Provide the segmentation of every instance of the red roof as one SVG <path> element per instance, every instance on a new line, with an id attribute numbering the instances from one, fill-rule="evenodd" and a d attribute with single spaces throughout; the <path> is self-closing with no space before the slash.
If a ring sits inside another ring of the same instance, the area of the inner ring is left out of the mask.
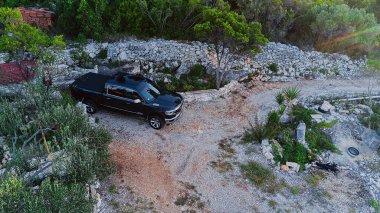
<path id="1" fill-rule="evenodd" d="M 0 64 L 0 85 L 5 85 L 18 83 L 34 79 L 36 73 L 35 71 L 36 67 L 36 63 L 33 61 L 23 61 L 20 65 L 15 62 L 4 63 Z"/>

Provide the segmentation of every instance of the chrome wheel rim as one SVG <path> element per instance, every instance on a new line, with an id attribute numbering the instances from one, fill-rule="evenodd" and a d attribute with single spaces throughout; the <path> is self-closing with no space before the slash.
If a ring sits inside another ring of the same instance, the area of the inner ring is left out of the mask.
<path id="1" fill-rule="evenodd" d="M 151 118 L 150 123 L 152 127 L 156 129 L 160 128 L 161 124 L 159 120 L 160 119 L 155 118 Z"/>

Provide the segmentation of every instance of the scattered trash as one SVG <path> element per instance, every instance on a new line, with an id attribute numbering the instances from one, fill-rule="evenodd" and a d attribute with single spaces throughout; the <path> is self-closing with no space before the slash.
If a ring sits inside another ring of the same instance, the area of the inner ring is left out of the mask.
<path id="1" fill-rule="evenodd" d="M 316 166 L 320 169 L 321 169 L 333 172 L 337 172 L 339 171 L 337 167 L 337 164 L 335 163 L 328 162 L 330 163 L 328 163 L 316 162 Z"/>

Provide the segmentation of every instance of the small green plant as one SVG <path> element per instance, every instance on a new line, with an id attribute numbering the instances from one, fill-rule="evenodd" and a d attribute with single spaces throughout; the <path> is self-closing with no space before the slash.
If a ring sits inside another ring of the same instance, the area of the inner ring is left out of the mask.
<path id="1" fill-rule="evenodd" d="M 298 98 L 300 94 L 300 90 L 296 87 L 289 87 L 284 90 L 284 95 L 286 99 L 288 102 Z"/>
<path id="2" fill-rule="evenodd" d="M 273 63 L 269 65 L 268 68 L 270 70 L 274 73 L 277 73 L 279 69 L 277 64 L 275 63 Z"/>
<path id="3" fill-rule="evenodd" d="M 188 200 L 188 196 L 180 196 L 182 197 L 178 197 L 175 202 L 174 204 L 178 206 L 182 206 L 186 205 L 186 204 Z"/>
<path id="4" fill-rule="evenodd" d="M 282 163 L 289 162 L 295 162 L 299 164 L 300 164 L 301 170 L 303 170 L 305 164 L 311 162 L 309 161 L 313 160 L 313 156 L 309 155 L 308 150 L 301 144 L 297 142 L 294 139 L 289 142 L 287 142 L 283 148 L 284 148 L 283 155 L 283 159 Z"/>
<path id="5" fill-rule="evenodd" d="M 317 127 L 320 128 L 332 128 L 338 121 L 336 120 L 334 120 L 330 122 L 323 121 L 317 124 Z"/>
<path id="6" fill-rule="evenodd" d="M 249 131 L 247 131 L 244 135 L 242 139 L 242 143 L 261 143 L 261 141 L 270 137 L 273 133 L 274 129 L 263 124 L 258 124 Z"/>
<path id="7" fill-rule="evenodd" d="M 283 92 L 278 92 L 276 95 L 276 102 L 280 105 L 282 105 L 284 103 L 285 99 Z"/>
<path id="8" fill-rule="evenodd" d="M 278 204 L 277 202 L 273 200 L 269 200 L 268 205 L 269 203 L 269 205 L 272 209 L 276 209 Z"/>
<path id="9" fill-rule="evenodd" d="M 276 176 L 272 173 L 273 172 L 262 165 L 256 162 L 252 161 L 247 164 L 241 165 L 241 170 L 244 176 L 249 180 L 255 185 L 258 187 L 265 189 L 267 191 L 273 192 L 277 191 L 277 188 L 273 186 L 278 185 Z"/>
<path id="10" fill-rule="evenodd" d="M 108 50 L 106 49 L 101 49 L 99 53 L 97 54 L 97 58 L 102 59 L 106 59 L 108 55 Z"/>
<path id="11" fill-rule="evenodd" d="M 108 190 L 109 193 L 114 194 L 118 194 L 118 191 L 116 185 L 112 184 L 111 185 Z"/>
<path id="12" fill-rule="evenodd" d="M 306 133 L 306 141 L 308 142 L 309 148 L 314 152 L 312 153 L 316 153 L 320 154 L 323 151 L 325 151 L 329 150 L 336 153 L 340 153 L 339 149 L 333 144 L 331 138 L 322 131 L 314 128 L 309 130 Z"/>
<path id="13" fill-rule="evenodd" d="M 293 106 L 292 116 L 293 114 L 294 118 L 292 122 L 297 125 L 298 125 L 298 123 L 302 121 L 309 127 L 313 126 L 311 125 L 313 124 L 311 115 L 314 114 L 316 114 L 317 113 L 313 110 L 308 109 L 302 106 L 295 106 L 294 108 Z"/>
<path id="14" fill-rule="evenodd" d="M 319 182 L 327 176 L 325 173 L 319 172 L 319 173 L 308 175 L 310 176 L 306 177 L 306 182 L 310 184 L 312 187 L 316 187 L 321 183 Z"/>
<path id="15" fill-rule="evenodd" d="M 280 123 L 280 117 L 279 113 L 275 111 L 271 111 L 268 115 L 268 121 L 267 126 L 275 127 L 279 125 Z"/>
<path id="16" fill-rule="evenodd" d="M 294 186 L 290 188 L 291 193 L 295 195 L 297 195 L 301 193 L 301 188 L 298 186 Z"/>
<path id="17" fill-rule="evenodd" d="M 376 212 L 380 212 L 380 206 L 378 202 L 374 199 L 371 199 L 370 201 L 370 205 L 375 211 Z"/>

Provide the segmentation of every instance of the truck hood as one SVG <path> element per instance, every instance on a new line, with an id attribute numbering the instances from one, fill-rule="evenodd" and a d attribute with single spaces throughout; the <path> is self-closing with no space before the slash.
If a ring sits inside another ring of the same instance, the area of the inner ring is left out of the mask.
<path id="1" fill-rule="evenodd" d="M 158 105 L 166 110 L 171 110 L 175 109 L 178 105 L 180 105 L 183 99 L 179 94 L 172 92 L 162 92 L 153 102 L 154 105 Z"/>

